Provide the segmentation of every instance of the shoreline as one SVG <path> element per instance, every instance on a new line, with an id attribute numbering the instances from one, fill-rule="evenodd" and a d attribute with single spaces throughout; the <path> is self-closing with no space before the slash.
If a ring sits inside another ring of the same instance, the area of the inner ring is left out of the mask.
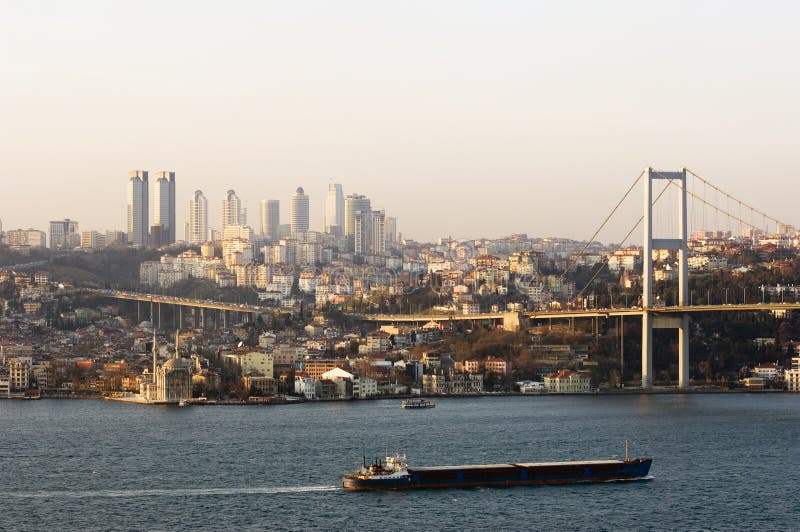
<path id="1" fill-rule="evenodd" d="M 442 395 L 436 394 L 375 396 L 366 398 L 324 399 L 306 399 L 293 396 L 289 399 L 278 397 L 259 398 L 255 400 L 190 400 L 186 406 L 276 406 L 311 403 L 350 402 L 400 400 L 417 398 L 438 399 L 467 399 L 501 397 L 528 397 L 533 398 L 571 396 L 612 396 L 657 395 L 757 394 L 793 394 L 798 393 L 787 390 L 767 389 L 763 390 L 741 389 L 730 389 L 703 387 L 680 389 L 673 387 L 655 387 L 648 390 L 637 388 L 598 390 L 587 392 L 563 393 L 550 393 L 488 392 L 480 394 Z M 27 397 L 0 395 L 0 400 L 28 401 L 51 400 L 101 400 L 151 406 L 178 406 L 174 405 L 141 402 L 100 395 L 62 395 Z"/>

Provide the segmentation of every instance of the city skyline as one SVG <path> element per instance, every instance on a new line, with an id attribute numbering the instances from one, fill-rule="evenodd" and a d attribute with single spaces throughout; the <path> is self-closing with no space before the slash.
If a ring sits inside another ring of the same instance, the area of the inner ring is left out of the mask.
<path id="1" fill-rule="evenodd" d="M 745 4 L 708 2 L 653 5 L 518 2 L 499 8 L 488 3 L 391 6 L 352 2 L 340 6 L 312 3 L 302 6 L 245 4 L 235 13 L 197 5 L 191 26 L 179 23 L 184 13 L 176 6 L 145 5 L 133 12 L 108 10 L 94 1 L 68 6 L 10 5 L 2 23 L 0 47 L 12 51 L 0 93 L 6 127 L 0 133 L 2 181 L 32 183 L 0 198 L 0 215 L 6 228 L 47 228 L 48 219 L 78 219 L 82 229 L 125 229 L 126 219 L 117 206 L 126 199 L 117 179 L 131 168 L 168 168 L 180 177 L 177 205 L 183 205 L 197 188 L 211 200 L 209 221 L 219 220 L 219 197 L 233 187 L 253 212 L 261 198 L 280 198 L 287 206 L 292 191 L 302 184 L 312 201 L 310 226 L 323 229 L 325 192 L 331 178 L 347 193 L 361 191 L 401 220 L 403 234 L 425 242 L 441 237 L 494 237 L 516 232 L 587 239 L 586 223 L 600 220 L 644 165 L 673 170 L 685 165 L 710 177 L 736 196 L 749 196 L 755 205 L 770 205 L 774 214 L 795 224 L 791 188 L 797 179 L 790 155 L 800 132 L 799 77 L 784 65 L 796 63 L 800 42 L 791 25 L 800 8 L 792 3 L 775 2 L 770 10 L 756 10 Z M 612 226 L 603 241 L 617 240 L 628 228 Z M 158 39 L 122 39 L 137 29 Z M 185 208 L 177 208 L 178 235 L 186 220 Z"/>

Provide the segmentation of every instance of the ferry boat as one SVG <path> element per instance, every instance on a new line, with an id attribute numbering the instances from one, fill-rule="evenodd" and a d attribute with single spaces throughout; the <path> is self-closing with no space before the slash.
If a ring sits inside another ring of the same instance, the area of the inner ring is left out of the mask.
<path id="1" fill-rule="evenodd" d="M 499 464 L 464 465 L 408 468 L 405 455 L 387 456 L 384 462 L 377 458 L 369 467 L 365 462 L 353 473 L 344 475 L 342 485 L 345 490 L 392 490 L 430 488 L 503 487 L 531 485 L 586 483 L 641 479 L 648 476 L 653 458 L 631 458 L 607 460 L 552 462 L 534 462 Z"/>
<path id="2" fill-rule="evenodd" d="M 430 401 L 426 399 L 407 399 L 402 401 L 401 408 L 406 409 L 434 408 L 436 405 Z"/>

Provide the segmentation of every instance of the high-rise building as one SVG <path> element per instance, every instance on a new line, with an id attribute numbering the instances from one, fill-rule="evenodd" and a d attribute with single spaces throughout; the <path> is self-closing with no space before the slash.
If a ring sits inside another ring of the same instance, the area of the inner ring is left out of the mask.
<path id="1" fill-rule="evenodd" d="M 384 255 L 386 250 L 385 229 L 385 215 L 384 211 L 359 211 L 355 214 L 354 247 L 354 251 L 356 255 Z"/>
<path id="2" fill-rule="evenodd" d="M 88 249 L 98 250 L 104 248 L 106 245 L 105 234 L 100 233 L 97 231 L 84 231 L 81 235 L 81 248 Z"/>
<path id="3" fill-rule="evenodd" d="M 277 240 L 279 237 L 280 215 L 280 204 L 279 200 L 262 200 L 260 205 L 261 233 L 267 240 Z"/>
<path id="4" fill-rule="evenodd" d="M 148 237 L 149 205 L 148 171 L 139 170 L 129 171 L 127 198 L 128 202 L 127 209 L 127 224 L 128 242 L 136 246 L 147 246 Z"/>
<path id="5" fill-rule="evenodd" d="M 304 192 L 303 187 L 298 187 L 296 191 L 291 198 L 291 230 L 292 234 L 295 234 L 308 232 L 309 228 L 309 197 Z"/>
<path id="6" fill-rule="evenodd" d="M 345 197 L 344 220 L 344 234 L 346 238 L 348 250 L 353 252 L 355 239 L 355 218 L 357 212 L 367 212 L 371 211 L 371 200 L 365 196 L 358 194 L 351 194 Z"/>
<path id="7" fill-rule="evenodd" d="M 152 225 L 160 225 L 163 237 L 159 239 L 162 245 L 167 244 L 171 244 L 176 241 L 175 202 L 175 172 L 162 171 L 157 173 L 155 183 L 153 201 L 153 218 Z"/>
<path id="8" fill-rule="evenodd" d="M 246 216 L 246 210 L 242 205 L 241 201 L 233 189 L 227 191 L 225 199 L 223 201 L 222 228 L 223 232 L 228 225 L 247 225 Z"/>
<path id="9" fill-rule="evenodd" d="M 345 202 L 341 184 L 330 182 L 326 199 L 325 210 L 325 214 L 324 231 L 329 234 L 340 235 L 344 235 L 344 220 Z"/>
<path id="10" fill-rule="evenodd" d="M 189 207 L 186 239 L 189 243 L 194 244 L 202 243 L 208 241 L 208 202 L 201 190 L 196 190 L 189 202 Z"/>
<path id="11" fill-rule="evenodd" d="M 38 247 L 42 248 L 46 247 L 46 241 L 47 237 L 45 232 L 39 230 L 29 229 L 17 229 L 3 232 L 3 243 L 4 243 L 12 247 Z"/>
<path id="12" fill-rule="evenodd" d="M 395 244 L 397 241 L 397 217 L 385 217 L 385 238 L 387 246 Z"/>
<path id="13" fill-rule="evenodd" d="M 70 219 L 63 219 L 65 220 L 50 221 L 49 227 L 50 249 L 72 249 L 81 246 L 81 236 L 78 230 L 78 222 Z"/>

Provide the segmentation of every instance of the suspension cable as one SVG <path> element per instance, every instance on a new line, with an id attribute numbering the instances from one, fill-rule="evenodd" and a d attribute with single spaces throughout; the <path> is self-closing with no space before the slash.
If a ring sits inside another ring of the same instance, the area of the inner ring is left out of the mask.
<path id="1" fill-rule="evenodd" d="M 608 261 L 608 254 L 604 256 L 604 257 L 599 266 L 594 274 L 574 298 L 578 300 L 598 276 Z M 644 216 L 643 214 L 632 227 L 621 241 L 615 250 L 610 253 L 612 255 L 624 247 L 625 243 L 628 239 L 644 220 Z M 666 191 L 668 187 L 672 184 L 671 180 L 667 180 L 667 183 L 664 187 L 652 202 L 651 205 L 655 205 Z"/>
<path id="2" fill-rule="evenodd" d="M 740 200 L 711 183 L 688 168 L 685 170 L 690 173 L 705 184 L 716 190 L 716 191 L 741 204 L 752 211 L 777 224 L 784 224 L 780 220 L 768 215 L 762 211 Z M 751 225 L 752 228 L 757 226 Z"/>
<path id="3" fill-rule="evenodd" d="M 623 196 L 618 202 L 589 240 L 585 244 L 577 256 L 582 256 L 600 232 L 606 225 L 641 179 L 645 172 L 643 169 L 642 171 L 630 186 Z M 570 262 L 568 261 L 564 271 L 561 276 L 561 280 L 563 280 L 569 271 L 570 267 Z"/>

